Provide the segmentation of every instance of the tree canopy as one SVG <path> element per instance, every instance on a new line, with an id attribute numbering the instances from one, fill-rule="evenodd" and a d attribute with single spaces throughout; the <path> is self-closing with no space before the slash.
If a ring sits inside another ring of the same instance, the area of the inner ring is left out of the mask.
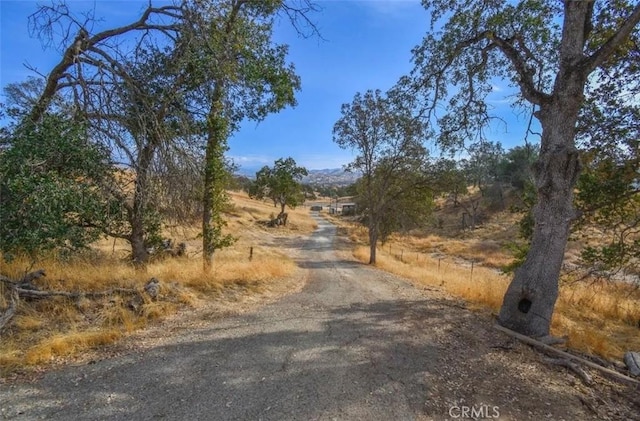
<path id="1" fill-rule="evenodd" d="M 280 206 L 282 215 L 285 211 L 285 207 L 288 206 L 294 208 L 304 203 L 305 197 L 305 192 L 301 182 L 302 178 L 308 174 L 306 168 L 298 166 L 293 158 L 289 158 L 276 160 L 273 167 L 265 166 L 256 173 L 256 179 L 249 191 L 250 196 L 259 199 L 267 198 L 273 201 L 274 206 Z"/>
<path id="2" fill-rule="evenodd" d="M 370 264 L 376 263 L 376 248 L 379 240 L 384 240 L 393 232 L 413 221 L 419 220 L 418 215 L 424 215 L 428 210 L 432 201 L 431 189 L 426 168 L 428 154 L 423 144 L 425 132 L 423 124 L 411 114 L 411 111 L 403 106 L 401 99 L 392 92 L 385 95 L 380 90 L 373 91 L 369 90 L 363 94 L 357 93 L 351 103 L 342 105 L 340 119 L 334 124 L 333 139 L 341 148 L 350 148 L 358 152 L 355 160 L 348 165 L 348 169 L 358 171 L 363 175 L 356 186 L 359 196 L 360 210 L 365 213 L 369 233 L 370 253 Z"/>
<path id="3" fill-rule="evenodd" d="M 62 52 L 60 60 L 43 82 L 31 82 L 11 87 L 17 108 L 22 108 L 19 117 L 30 124 L 39 124 L 50 110 L 65 106 L 68 113 L 86 122 L 89 141 L 109 150 L 112 165 L 128 167 L 126 177 L 99 190 L 127 223 L 100 225 L 104 232 L 131 242 L 133 261 L 144 264 L 149 256 L 148 250 L 159 237 L 162 220 L 169 218 L 190 219 L 196 211 L 202 214 L 203 241 L 205 266 L 210 266 L 214 250 L 230 244 L 232 238 L 222 233 L 224 225 L 222 214 L 227 202 L 225 188 L 228 178 L 227 139 L 244 119 L 261 120 L 271 113 L 295 103 L 295 93 L 301 86 L 292 64 L 287 62 L 288 46 L 272 41 L 275 16 L 284 15 L 298 31 L 316 30 L 306 14 L 317 9 L 308 0 L 273 0 L 257 2 L 242 0 L 203 2 L 194 0 L 159 6 L 149 3 L 134 22 L 95 33 L 91 31 L 92 14 L 81 18 L 62 0 L 40 7 L 30 18 L 30 30 L 48 45 L 56 44 Z"/>
<path id="4" fill-rule="evenodd" d="M 26 253 L 33 258 L 39 253 L 55 249 L 73 250 L 85 247 L 102 233 L 95 223 L 99 220 L 107 222 L 115 216 L 108 213 L 106 203 L 99 193 L 99 185 L 104 179 L 113 176 L 109 156 L 106 150 L 88 141 L 85 123 L 54 114 L 44 114 L 40 124 L 27 124 L 17 127 L 1 140 L 0 155 L 0 250 L 6 253 Z"/>
<path id="5" fill-rule="evenodd" d="M 442 147 L 457 150 L 469 141 L 483 141 L 485 128 L 493 115 L 485 100 L 495 79 L 509 81 L 517 92 L 513 105 L 529 110 L 541 125 L 539 157 L 532 168 L 538 200 L 533 210 L 534 225 L 530 249 L 522 266 L 517 270 L 505 296 L 499 318 L 501 324 L 527 335 L 544 336 L 549 333 L 550 323 L 558 293 L 558 281 L 571 224 L 577 217 L 573 204 L 574 189 L 581 169 L 576 139 L 592 142 L 602 138 L 596 134 L 620 116 L 619 112 L 606 113 L 602 111 L 624 103 L 622 110 L 636 108 L 623 98 L 637 83 L 638 32 L 636 28 L 640 17 L 640 6 L 626 1 L 517 1 L 480 2 L 427 0 L 422 2 L 431 14 L 431 27 L 423 41 L 413 52 L 415 67 L 410 76 L 401 81 L 406 103 L 411 103 L 434 129 Z M 443 104 L 446 112 L 438 114 Z"/>

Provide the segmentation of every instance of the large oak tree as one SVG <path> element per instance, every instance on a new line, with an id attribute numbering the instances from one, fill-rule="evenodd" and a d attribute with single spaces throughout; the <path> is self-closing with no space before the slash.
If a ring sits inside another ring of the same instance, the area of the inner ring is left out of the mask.
<path id="1" fill-rule="evenodd" d="M 169 185 L 162 200 L 152 200 L 152 190 L 167 185 L 166 180 L 184 179 L 183 174 L 176 178 L 177 170 L 190 176 L 199 157 L 193 140 L 196 135 L 205 143 L 202 196 L 204 267 L 210 267 L 214 250 L 229 244 L 232 238 L 222 234 L 222 211 L 226 205 L 225 185 L 228 167 L 224 154 L 227 149 L 227 139 L 243 119 L 261 120 L 268 114 L 295 103 L 294 91 L 299 89 L 300 82 L 291 64 L 286 63 L 287 46 L 271 42 L 274 20 L 279 13 L 285 15 L 298 31 L 315 28 L 306 14 L 317 9 L 308 0 L 270 1 L 228 0 L 208 1 L 186 0 L 155 8 L 150 1 L 138 20 L 127 25 L 93 34 L 87 21 L 77 18 L 63 0 L 41 7 L 30 19 L 32 30 L 50 43 L 57 29 L 62 29 L 62 36 L 56 39 L 62 52 L 61 60 L 46 77 L 46 83 L 26 118 L 37 123 L 55 97 L 66 92 L 78 111 L 113 150 L 113 155 L 123 157 L 126 165 L 132 169 L 133 199 L 116 191 L 131 227 L 123 232 L 108 229 L 108 234 L 127 239 L 131 243 L 134 262 L 144 263 L 148 257 L 149 236 L 144 224 L 152 212 L 151 203 L 187 203 L 182 198 L 171 200 L 187 189 Z"/>
<path id="2" fill-rule="evenodd" d="M 403 226 L 407 226 L 407 221 L 417 221 L 431 209 L 432 183 L 427 175 L 426 166 L 428 154 L 423 144 L 425 137 L 424 125 L 417 119 L 413 117 L 409 109 L 405 108 L 394 90 L 384 95 L 380 90 L 373 91 L 369 90 L 363 94 L 357 93 L 351 103 L 342 105 L 340 119 L 335 123 L 333 131 L 333 141 L 343 148 L 355 150 L 357 155 L 354 161 L 348 165 L 348 169 L 361 173 L 362 177 L 357 184 L 360 206 L 366 217 L 370 249 L 370 264 L 376 264 L 376 250 L 379 240 L 384 241 L 390 234 Z"/>
<path id="3" fill-rule="evenodd" d="M 584 114 L 585 104 L 601 104 L 623 96 L 637 85 L 638 32 L 637 25 L 640 20 L 640 4 L 626 1 L 476 1 L 423 0 L 423 4 L 432 14 L 431 28 L 421 45 L 415 48 L 412 77 L 403 81 L 412 84 L 407 100 L 417 99 L 414 103 L 424 117 L 437 126 L 442 146 L 458 148 L 466 141 L 480 138 L 491 116 L 485 99 L 497 79 L 507 81 L 517 90 L 516 105 L 530 109 L 542 128 L 539 157 L 533 166 L 537 203 L 533 211 L 535 223 L 529 251 L 524 263 L 517 271 L 505 295 L 499 318 L 502 325 L 531 336 L 548 336 L 559 287 L 559 276 L 571 225 L 577 216 L 573 204 L 574 189 L 581 167 L 576 141 L 578 123 Z M 444 102 L 447 110 L 441 115 L 437 113 Z M 631 86 L 625 86 L 624 81 L 631 81 Z M 417 89 L 422 95 L 414 96 Z"/>
<path id="4" fill-rule="evenodd" d="M 275 161 L 273 167 L 265 166 L 256 173 L 256 180 L 251 186 L 249 190 L 250 197 L 258 199 L 268 198 L 272 200 L 275 206 L 280 206 L 280 217 L 284 216 L 286 206 L 293 208 L 302 204 L 305 199 L 305 193 L 303 187 L 300 183 L 303 177 L 308 175 L 306 168 L 298 166 L 293 158 L 290 157 L 285 159 L 281 158 Z"/>

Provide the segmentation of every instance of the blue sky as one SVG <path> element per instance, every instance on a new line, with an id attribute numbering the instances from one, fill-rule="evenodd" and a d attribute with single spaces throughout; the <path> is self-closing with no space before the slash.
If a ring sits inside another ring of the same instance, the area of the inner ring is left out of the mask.
<path id="1" fill-rule="evenodd" d="M 290 44 L 289 56 L 302 80 L 302 89 L 297 96 L 298 106 L 270 116 L 262 123 L 248 122 L 229 140 L 229 155 L 247 171 L 253 171 L 282 157 L 292 156 L 297 163 L 310 169 L 337 168 L 353 160 L 353 153 L 339 148 L 332 141 L 332 126 L 340 116 L 340 105 L 351 101 L 355 93 L 371 89 L 387 90 L 394 85 L 398 78 L 411 70 L 411 49 L 419 43 L 427 30 L 429 17 L 418 1 L 400 0 L 331 0 L 318 2 L 323 11 L 312 16 L 325 40 L 300 38 L 286 20 L 280 21 L 275 34 L 275 41 Z M 46 74 L 60 58 L 60 53 L 54 49 L 43 49 L 40 41 L 29 36 L 26 17 L 36 10 L 37 2 L 28 0 L 0 0 L 0 85 L 22 81 L 32 73 L 22 65 L 27 62 Z M 507 147 L 522 143 L 525 118 L 514 115 L 505 97 L 510 92 L 507 87 L 497 83 L 491 97 L 494 113 L 506 120 L 507 126 L 499 125 L 487 134 L 491 140 L 501 141 Z M 96 6 L 96 16 L 104 19 L 99 26 L 112 27 L 134 20 L 145 3 L 137 0 L 125 1 L 96 0 L 92 1 L 69 1 L 70 9 L 79 12 Z"/>

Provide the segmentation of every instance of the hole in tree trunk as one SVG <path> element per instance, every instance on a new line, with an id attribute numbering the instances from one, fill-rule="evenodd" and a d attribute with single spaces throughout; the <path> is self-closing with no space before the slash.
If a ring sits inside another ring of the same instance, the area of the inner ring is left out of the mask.
<path id="1" fill-rule="evenodd" d="M 529 299 L 525 298 L 524 298 L 519 301 L 518 306 L 519 311 L 526 314 L 530 310 L 532 303 Z"/>

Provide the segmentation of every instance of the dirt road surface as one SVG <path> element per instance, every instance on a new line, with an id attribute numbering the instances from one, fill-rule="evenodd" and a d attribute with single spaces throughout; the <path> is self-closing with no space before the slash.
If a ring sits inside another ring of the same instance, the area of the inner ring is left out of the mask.
<path id="1" fill-rule="evenodd" d="M 341 257 L 340 243 L 335 241 L 336 227 L 319 218 L 319 230 L 302 243 L 291 240 L 289 245 L 307 279 L 299 290 L 265 304 L 252 302 L 248 311 L 226 317 L 201 320 L 196 328 L 165 331 L 161 342 L 114 357 L 51 371 L 39 379 L 0 385 L 0 419 L 109 420 L 429 420 L 458 419 L 542 420 L 639 419 L 640 407 L 633 397 L 634 392 L 598 377 L 596 386 L 588 387 L 564 369 L 546 365 L 539 354 L 492 329 L 491 315 L 468 311 L 464 304 L 434 289 L 416 286 L 409 282 Z"/>

